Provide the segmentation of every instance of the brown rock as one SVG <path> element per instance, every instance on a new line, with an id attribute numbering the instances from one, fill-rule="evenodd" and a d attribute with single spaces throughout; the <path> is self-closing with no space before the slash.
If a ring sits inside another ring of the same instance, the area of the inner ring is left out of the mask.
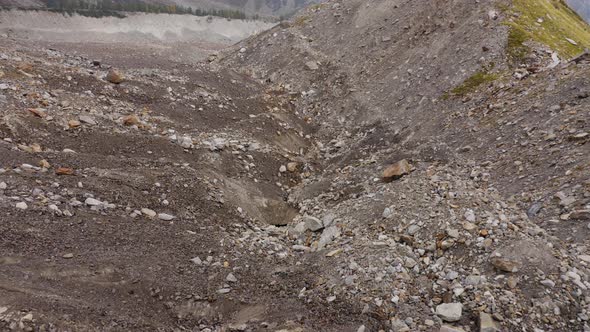
<path id="1" fill-rule="evenodd" d="M 508 259 L 500 257 L 495 257 L 491 258 L 491 264 L 499 270 L 506 272 L 517 272 L 520 268 L 522 265 L 519 261 L 513 260 Z"/>
<path id="2" fill-rule="evenodd" d="M 30 147 L 32 151 L 32 152 L 37 153 L 43 152 L 41 147 L 38 143 L 34 143 L 30 145 Z"/>
<path id="3" fill-rule="evenodd" d="M 114 69 L 111 69 L 108 73 L 106 77 L 106 80 L 114 84 L 119 84 L 123 82 L 124 80 L 124 78 L 122 74 L 118 71 Z"/>
<path id="4" fill-rule="evenodd" d="M 47 117 L 47 114 L 44 110 L 32 108 L 27 111 L 31 113 L 38 117 L 43 118 Z"/>
<path id="5" fill-rule="evenodd" d="M 590 220 L 590 210 L 576 210 L 572 212 L 571 212 L 569 218 L 575 220 Z"/>
<path id="6" fill-rule="evenodd" d="M 298 170 L 299 164 L 296 162 L 289 162 L 287 165 L 287 170 L 290 172 L 296 172 Z"/>
<path id="7" fill-rule="evenodd" d="M 39 162 L 39 166 L 43 168 L 50 168 L 51 166 L 47 160 L 43 159 Z"/>
<path id="8" fill-rule="evenodd" d="M 76 128 L 80 126 L 81 125 L 80 121 L 76 120 L 69 120 L 68 122 L 68 126 L 71 128 Z"/>
<path id="9" fill-rule="evenodd" d="M 61 167 L 57 169 L 56 172 L 57 175 L 72 175 L 74 174 L 74 170 L 71 168 Z"/>
<path id="10" fill-rule="evenodd" d="M 22 63 L 17 66 L 17 68 L 20 70 L 26 72 L 31 72 L 33 68 L 32 64 L 28 63 Z"/>
<path id="11" fill-rule="evenodd" d="M 140 120 L 139 119 L 136 115 L 132 114 L 130 115 L 124 116 L 122 120 L 124 125 L 129 126 L 138 125 L 140 124 Z"/>
<path id="12" fill-rule="evenodd" d="M 411 165 L 406 159 L 402 159 L 386 168 L 383 173 L 383 179 L 387 182 L 392 181 L 401 177 L 406 174 L 409 174 L 411 171 Z"/>

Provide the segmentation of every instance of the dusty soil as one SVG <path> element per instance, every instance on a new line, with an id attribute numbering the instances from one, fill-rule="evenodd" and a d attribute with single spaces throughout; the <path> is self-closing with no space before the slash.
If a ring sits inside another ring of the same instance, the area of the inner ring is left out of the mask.
<path id="1" fill-rule="evenodd" d="M 590 203 L 589 96 L 590 59 L 550 66 L 553 54 L 538 44 L 531 47 L 526 63 L 514 68 L 505 58 L 506 29 L 496 1 L 380 1 L 342 0 L 311 8 L 292 21 L 241 42 L 200 63 L 192 51 L 204 46 L 188 42 L 112 43 L 31 40 L 19 35 L 0 38 L 0 330 L 59 331 L 455 331 L 588 331 Z M 492 61 L 500 77 L 462 96 L 447 93 Z M 410 167 L 392 178 L 382 179 L 383 170 L 404 158 Z M 122 84 L 112 84 L 105 78 L 113 68 L 125 77 Z"/>

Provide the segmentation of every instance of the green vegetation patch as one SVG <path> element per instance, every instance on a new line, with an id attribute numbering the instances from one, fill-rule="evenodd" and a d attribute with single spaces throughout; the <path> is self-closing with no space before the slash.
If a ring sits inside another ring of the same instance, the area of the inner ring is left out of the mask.
<path id="1" fill-rule="evenodd" d="M 511 17 L 504 23 L 510 27 L 508 39 L 507 53 L 514 61 L 522 60 L 528 52 L 525 42 L 531 40 L 546 45 L 555 51 L 562 57 L 571 58 L 580 53 L 586 48 L 590 48 L 590 27 L 584 20 L 565 4 L 564 0 L 513 0 L 513 6 L 505 12 Z M 568 39 L 574 41 L 577 45 L 572 44 Z"/>
<path id="2" fill-rule="evenodd" d="M 451 90 L 451 94 L 459 96 L 464 96 L 472 92 L 476 91 L 478 87 L 486 83 L 492 82 L 499 78 L 499 74 L 495 73 L 488 72 L 487 70 L 480 70 L 468 78 L 460 85 Z"/>

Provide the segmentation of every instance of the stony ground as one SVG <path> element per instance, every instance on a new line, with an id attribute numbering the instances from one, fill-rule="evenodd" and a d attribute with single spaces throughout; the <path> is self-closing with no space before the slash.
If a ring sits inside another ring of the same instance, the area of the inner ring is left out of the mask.
<path id="1" fill-rule="evenodd" d="M 417 2 L 344 0 L 312 8 L 290 24 L 284 24 L 199 63 L 164 52 L 154 56 L 153 47 L 108 51 L 93 44 L 38 43 L 6 37 L 0 40 L 0 299 L 0 330 L 59 331 L 481 331 L 589 331 L 590 249 L 590 128 L 589 95 L 590 58 L 556 63 L 551 51 L 535 44 L 526 64 L 515 68 L 503 59 L 505 31 L 492 2 L 456 1 L 450 9 L 441 2 L 431 6 Z M 461 96 L 446 93 L 483 65 L 494 61 L 503 77 Z M 440 41 L 461 37 L 461 48 Z M 395 17 L 380 17 L 385 9 Z"/>

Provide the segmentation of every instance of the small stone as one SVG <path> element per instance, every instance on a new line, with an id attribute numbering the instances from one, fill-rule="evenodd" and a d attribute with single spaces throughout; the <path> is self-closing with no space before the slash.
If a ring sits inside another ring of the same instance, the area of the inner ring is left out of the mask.
<path id="1" fill-rule="evenodd" d="M 236 277 L 232 274 L 234 273 L 229 273 L 226 277 L 226 281 L 235 283 L 236 282 L 238 281 Z"/>
<path id="2" fill-rule="evenodd" d="M 158 218 L 161 220 L 168 221 L 170 221 L 176 218 L 172 215 L 164 213 L 160 213 L 159 215 L 158 213 Z"/>
<path id="3" fill-rule="evenodd" d="M 587 262 L 585 263 L 590 263 L 590 255 L 578 255 L 578 258 L 582 261 Z"/>
<path id="4" fill-rule="evenodd" d="M 179 138 L 178 143 L 181 147 L 186 149 L 190 149 L 194 147 L 193 142 L 191 137 L 187 136 L 182 136 L 184 137 Z"/>
<path id="5" fill-rule="evenodd" d="M 466 221 L 462 224 L 464 229 L 464 230 L 471 231 L 475 229 L 476 229 L 476 225 L 470 222 Z"/>
<path id="6" fill-rule="evenodd" d="M 315 61 L 309 61 L 305 63 L 306 67 L 310 70 L 314 71 L 319 69 L 318 63 Z"/>
<path id="7" fill-rule="evenodd" d="M 287 165 L 287 170 L 292 173 L 297 171 L 299 167 L 299 163 L 295 162 L 289 162 Z"/>
<path id="8" fill-rule="evenodd" d="M 575 220 L 590 220 L 590 210 L 576 210 L 572 212 L 571 212 L 569 218 Z"/>
<path id="9" fill-rule="evenodd" d="M 387 217 L 391 216 L 392 212 L 390 208 L 388 207 L 386 207 L 383 212 L 382 215 L 383 218 L 389 218 Z"/>
<path id="10" fill-rule="evenodd" d="M 505 272 L 509 272 L 513 273 L 518 271 L 522 265 L 519 261 L 506 259 L 507 258 L 497 257 L 492 257 L 491 260 L 492 265 L 495 267 L 499 270 Z"/>
<path id="11" fill-rule="evenodd" d="M 88 198 L 85 200 L 85 204 L 91 206 L 98 206 L 103 204 L 102 202 L 96 199 L 92 198 Z"/>
<path id="12" fill-rule="evenodd" d="M 8 307 L 0 307 L 0 314 L 2 314 L 8 311 Z"/>
<path id="13" fill-rule="evenodd" d="M 452 322 L 459 321 L 461 318 L 463 305 L 460 303 L 444 303 L 436 306 L 436 314 L 443 320 L 448 322 Z"/>
<path id="14" fill-rule="evenodd" d="M 439 331 L 440 332 L 465 332 L 465 330 L 461 329 L 461 328 L 448 325 L 442 325 Z"/>
<path id="15" fill-rule="evenodd" d="M 321 220 L 312 216 L 307 215 L 303 217 L 303 221 L 305 224 L 305 228 L 310 230 L 314 232 L 318 231 L 324 228 L 324 227 Z"/>
<path id="16" fill-rule="evenodd" d="M 226 294 L 230 292 L 232 290 L 228 288 L 223 288 L 221 289 L 220 289 L 216 292 L 219 294 Z"/>
<path id="17" fill-rule="evenodd" d="M 282 173 L 283 173 L 287 171 L 287 167 L 285 165 L 281 165 L 279 168 L 279 172 Z"/>
<path id="18" fill-rule="evenodd" d="M 122 119 L 122 123 L 127 126 L 139 125 L 140 124 L 140 120 L 139 119 L 136 115 L 132 114 L 130 115 L 124 116 Z"/>
<path id="19" fill-rule="evenodd" d="M 198 256 L 191 259 L 191 261 L 195 264 L 200 266 L 201 264 L 202 266 L 202 261 Z"/>
<path id="20" fill-rule="evenodd" d="M 47 112 L 41 109 L 28 109 L 29 112 L 40 118 L 46 118 L 47 116 Z"/>
<path id="21" fill-rule="evenodd" d="M 7 189 L 7 184 L 4 182 L 0 182 L 0 190 L 4 190 Z"/>
<path id="22" fill-rule="evenodd" d="M 118 71 L 114 69 L 111 69 L 108 73 L 106 77 L 106 80 L 111 83 L 115 84 L 119 84 L 123 82 L 124 80 L 124 78 L 122 74 Z"/>
<path id="23" fill-rule="evenodd" d="M 16 204 L 16 208 L 23 210 L 25 210 L 29 207 L 28 206 L 25 202 L 20 202 Z"/>
<path id="24" fill-rule="evenodd" d="M 382 176 L 384 181 L 389 182 L 401 177 L 411 172 L 411 164 L 405 159 L 403 159 L 387 167 L 383 172 L 383 176 Z"/>
<path id="25" fill-rule="evenodd" d="M 46 169 L 50 168 L 51 166 L 47 160 L 43 159 L 39 161 L 39 166 Z"/>
<path id="26" fill-rule="evenodd" d="M 493 319 L 489 314 L 482 312 L 479 314 L 480 332 L 500 332 L 500 330 L 496 323 L 495 323 Z"/>
<path id="27" fill-rule="evenodd" d="M 243 331 L 247 331 L 248 329 L 248 325 L 244 323 L 240 324 L 230 324 L 228 327 L 230 332 L 231 331 L 237 331 L 235 332 Z"/>
<path id="28" fill-rule="evenodd" d="M 465 219 L 469 222 L 472 223 L 474 223 L 476 219 L 475 215 L 473 210 L 469 209 L 467 209 L 464 214 Z"/>
<path id="29" fill-rule="evenodd" d="M 92 117 L 83 115 L 79 117 L 79 121 L 86 124 L 91 125 L 96 125 L 97 123 Z"/>
<path id="30" fill-rule="evenodd" d="M 549 279 L 544 279 L 546 280 L 542 280 L 540 283 L 545 286 L 549 288 L 553 288 L 555 286 L 555 282 L 553 282 L 553 281 Z"/>
<path id="31" fill-rule="evenodd" d="M 76 128 L 80 126 L 81 125 L 80 121 L 76 120 L 69 120 L 68 123 L 69 128 Z"/>
<path id="32" fill-rule="evenodd" d="M 62 167 L 58 167 L 60 168 L 56 169 L 56 174 L 59 175 L 72 175 L 74 174 L 74 170 L 72 168 Z"/>
<path id="33" fill-rule="evenodd" d="M 74 257 L 74 254 L 72 253 L 67 253 L 62 256 L 62 257 L 66 259 L 70 259 Z"/>
<path id="34" fill-rule="evenodd" d="M 391 323 L 392 329 L 393 331 L 400 332 L 406 332 L 410 331 L 410 329 L 405 322 L 399 319 L 393 319 Z"/>
<path id="35" fill-rule="evenodd" d="M 157 214 L 156 212 L 150 209 L 146 208 L 143 208 L 140 210 L 143 215 L 145 215 L 150 218 L 154 218 Z"/>

